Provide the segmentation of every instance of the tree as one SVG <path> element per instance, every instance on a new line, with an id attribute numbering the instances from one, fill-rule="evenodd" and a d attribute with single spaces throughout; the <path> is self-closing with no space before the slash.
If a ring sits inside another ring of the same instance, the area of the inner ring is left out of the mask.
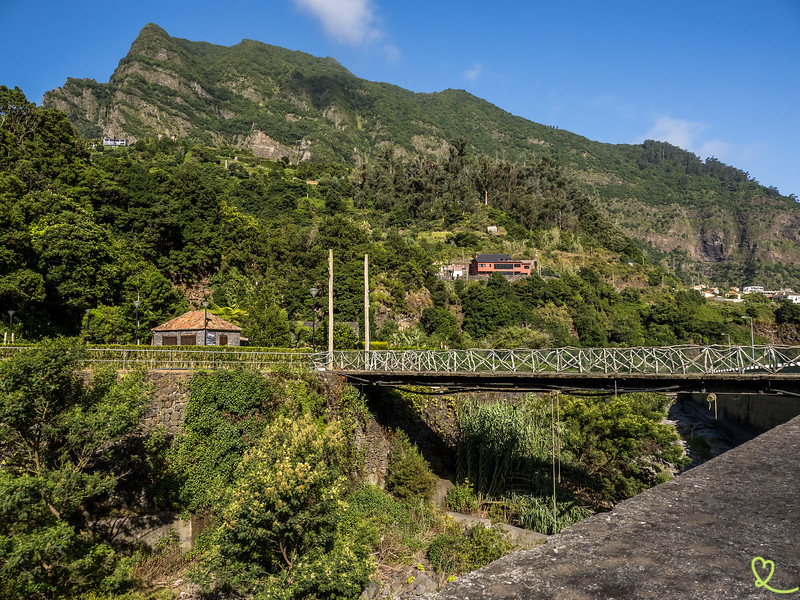
<path id="1" fill-rule="evenodd" d="M 457 319 L 448 309 L 440 307 L 432 307 L 422 310 L 421 324 L 427 335 L 436 335 L 450 342 L 457 341 L 459 336 Z"/>
<path id="2" fill-rule="evenodd" d="M 601 321 L 597 312 L 594 308 L 587 304 L 579 304 L 576 310 L 576 314 L 573 320 L 581 342 L 583 345 L 591 347 L 602 347 L 607 345 L 608 340 L 605 326 Z"/>
<path id="3" fill-rule="evenodd" d="M 287 312 L 280 304 L 280 298 L 275 289 L 273 284 L 268 281 L 259 280 L 254 282 L 246 308 L 249 314 L 243 320 L 242 325 L 251 345 L 286 347 L 290 345 L 290 329 Z"/>
<path id="4" fill-rule="evenodd" d="M 781 300 L 778 304 L 778 306 L 775 311 L 775 320 L 777 324 L 790 323 L 800 323 L 800 305 L 798 305 L 786 300 Z"/>
<path id="5" fill-rule="evenodd" d="M 341 599 L 357 597 L 375 567 L 364 549 L 340 534 L 347 480 L 342 472 L 345 441 L 341 429 L 335 424 L 322 428 L 307 414 L 300 419 L 282 416 L 270 424 L 257 444 L 245 454 L 235 472 L 235 480 L 222 497 L 218 510 L 220 524 L 213 537 L 211 550 L 195 575 L 201 583 L 218 591 L 235 590 L 250 597 Z"/>
<path id="6" fill-rule="evenodd" d="M 437 479 L 430 467 L 416 446 L 412 444 L 404 433 L 396 431 L 396 435 L 392 442 L 392 446 L 386 478 L 386 488 L 397 498 L 404 500 L 410 498 L 416 498 L 431 499 L 436 487 Z"/>
<path id="7" fill-rule="evenodd" d="M 114 454 L 123 452 L 123 442 L 135 429 L 144 408 L 145 396 L 141 377 L 132 375 L 117 381 L 114 373 L 98 375 L 88 388 L 76 374 L 85 348 L 73 340 L 62 338 L 44 342 L 34 349 L 23 351 L 0 364 L 0 453 L 3 463 L 0 473 L 0 594 L 5 598 L 52 598 L 76 587 L 97 586 L 113 564 L 114 552 L 87 527 L 90 505 L 113 491 L 124 474 L 114 469 Z"/>
<path id="8" fill-rule="evenodd" d="M 474 338 L 480 338 L 494 333 L 498 328 L 517 324 L 522 308 L 507 279 L 502 275 L 494 273 L 485 284 L 478 282 L 470 284 L 465 290 L 461 297 L 464 314 L 463 331 Z"/>
<path id="9" fill-rule="evenodd" d="M 55 109 L 40 109 L 33 103 L 29 103 L 19 88 L 11 90 L 5 86 L 0 86 L 0 170 L 13 172 L 23 182 L 28 190 L 48 188 L 53 189 L 63 189 L 75 184 L 86 165 L 87 153 L 84 142 L 76 132 L 64 113 Z"/>
<path id="10" fill-rule="evenodd" d="M 23 92 L 17 86 L 12 90 L 5 86 L 0 86 L 0 128 L 8 132 L 10 144 L 21 146 L 24 141 L 32 136 L 40 122 L 40 118 L 35 104 L 28 101 Z"/>
<path id="11" fill-rule="evenodd" d="M 51 305 L 53 314 L 60 317 L 65 330 L 74 332 L 85 308 L 97 306 L 101 303 L 108 305 L 117 303 L 122 285 L 123 269 L 120 246 L 109 229 L 95 223 L 92 208 L 66 197 L 42 193 L 39 197 L 29 197 L 26 205 L 29 211 L 42 211 L 42 215 L 31 223 L 31 246 L 38 259 L 38 267 L 44 275 L 45 290 L 47 294 L 46 302 Z M 57 206 L 56 211 L 47 208 Z"/>
<path id="12" fill-rule="evenodd" d="M 86 332 L 87 342 L 95 344 L 110 344 L 131 343 L 134 337 L 130 330 L 129 323 L 118 306 L 105 306 L 101 304 L 91 310 L 84 319 L 81 329 Z"/>

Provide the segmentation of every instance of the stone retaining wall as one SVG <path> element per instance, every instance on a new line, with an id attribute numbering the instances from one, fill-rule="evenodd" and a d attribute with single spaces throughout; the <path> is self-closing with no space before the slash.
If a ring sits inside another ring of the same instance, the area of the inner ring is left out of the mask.
<path id="1" fill-rule="evenodd" d="M 185 410 L 189 395 L 189 381 L 194 373 L 187 371 L 148 371 L 146 382 L 154 389 L 150 404 L 143 417 L 143 424 L 146 428 L 165 427 L 171 438 L 176 435 L 185 417 Z"/>

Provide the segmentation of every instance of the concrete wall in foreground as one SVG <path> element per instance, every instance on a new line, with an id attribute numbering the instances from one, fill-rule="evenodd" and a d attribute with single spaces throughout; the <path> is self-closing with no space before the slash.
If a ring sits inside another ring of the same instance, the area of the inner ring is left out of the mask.
<path id="1" fill-rule="evenodd" d="M 191 548 L 197 537 L 207 524 L 202 518 L 193 517 L 189 520 L 182 519 L 179 513 L 167 512 L 160 513 L 111 519 L 95 522 L 93 526 L 94 531 L 110 542 L 120 545 L 128 545 L 136 547 L 144 546 L 153 549 L 161 539 L 174 535 L 178 545 L 183 551 Z"/>

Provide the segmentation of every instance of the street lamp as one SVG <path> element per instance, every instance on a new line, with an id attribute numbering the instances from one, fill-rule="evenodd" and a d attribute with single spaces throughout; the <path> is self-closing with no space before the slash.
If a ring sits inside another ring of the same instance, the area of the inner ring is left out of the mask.
<path id="1" fill-rule="evenodd" d="M 207 309 L 209 305 L 209 301 L 203 301 L 202 304 L 204 308 L 204 322 L 203 341 L 203 345 L 206 346 L 207 344 Z"/>
<path id="2" fill-rule="evenodd" d="M 315 322 L 316 312 L 315 314 L 316 306 L 316 298 L 319 292 L 317 288 L 313 287 L 309 289 L 309 292 L 312 297 L 312 350 L 315 351 Z"/>
<path id="3" fill-rule="evenodd" d="M 722 335 L 727 337 L 727 344 L 729 348 L 731 345 L 731 338 L 730 334 L 726 333 L 722 333 Z"/>
<path id="4" fill-rule="evenodd" d="M 87 341 L 89 340 L 90 332 L 90 315 L 92 310 L 91 308 L 87 308 L 86 310 L 85 308 L 87 324 L 86 327 L 86 337 Z"/>
<path id="5" fill-rule="evenodd" d="M 135 338 L 137 347 L 140 344 L 140 336 L 139 329 L 140 325 L 139 320 L 139 309 L 141 301 L 137 299 L 133 303 L 135 307 L 135 315 L 136 333 Z"/>
<path id="6" fill-rule="evenodd" d="M 13 324 L 13 316 L 16 312 L 13 310 L 8 310 L 9 318 L 9 328 L 11 339 L 11 340 L 12 345 L 14 341 Z"/>

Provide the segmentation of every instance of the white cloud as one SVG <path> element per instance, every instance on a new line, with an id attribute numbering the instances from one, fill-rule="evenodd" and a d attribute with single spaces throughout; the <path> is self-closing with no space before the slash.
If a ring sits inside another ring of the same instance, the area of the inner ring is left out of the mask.
<path id="1" fill-rule="evenodd" d="M 391 44 L 385 44 L 383 48 L 385 55 L 386 59 L 390 62 L 395 62 L 399 61 L 401 57 L 401 53 L 399 49 L 395 45 Z"/>
<path id="2" fill-rule="evenodd" d="M 469 81 L 473 83 L 479 79 L 482 75 L 483 71 L 483 65 L 480 63 L 476 63 L 464 73 L 464 77 Z"/>
<path id="3" fill-rule="evenodd" d="M 321 22 L 324 30 L 335 39 L 341 43 L 357 46 L 361 44 L 379 39 L 383 35 L 375 24 L 376 18 L 371 0 L 294 0 L 298 8 L 310 14 Z"/>
<path id="4" fill-rule="evenodd" d="M 661 117 L 644 137 L 650 139 L 667 142 L 696 154 L 703 160 L 709 157 L 713 156 L 723 160 L 729 159 L 734 152 L 734 148 L 730 144 L 718 139 L 704 139 L 702 133 L 708 128 L 707 124 L 666 117 Z"/>
<path id="5" fill-rule="evenodd" d="M 733 152 L 731 145 L 720 140 L 711 140 L 703 143 L 701 147 L 695 153 L 702 159 L 710 157 L 715 157 L 721 160 L 729 160 L 727 157 L 731 156 Z"/>
<path id="6" fill-rule="evenodd" d="M 645 136 L 645 139 L 653 139 L 659 141 L 664 141 L 687 150 L 691 150 L 695 145 L 696 139 L 699 135 L 706 127 L 705 124 L 666 117 L 661 117 Z"/>

